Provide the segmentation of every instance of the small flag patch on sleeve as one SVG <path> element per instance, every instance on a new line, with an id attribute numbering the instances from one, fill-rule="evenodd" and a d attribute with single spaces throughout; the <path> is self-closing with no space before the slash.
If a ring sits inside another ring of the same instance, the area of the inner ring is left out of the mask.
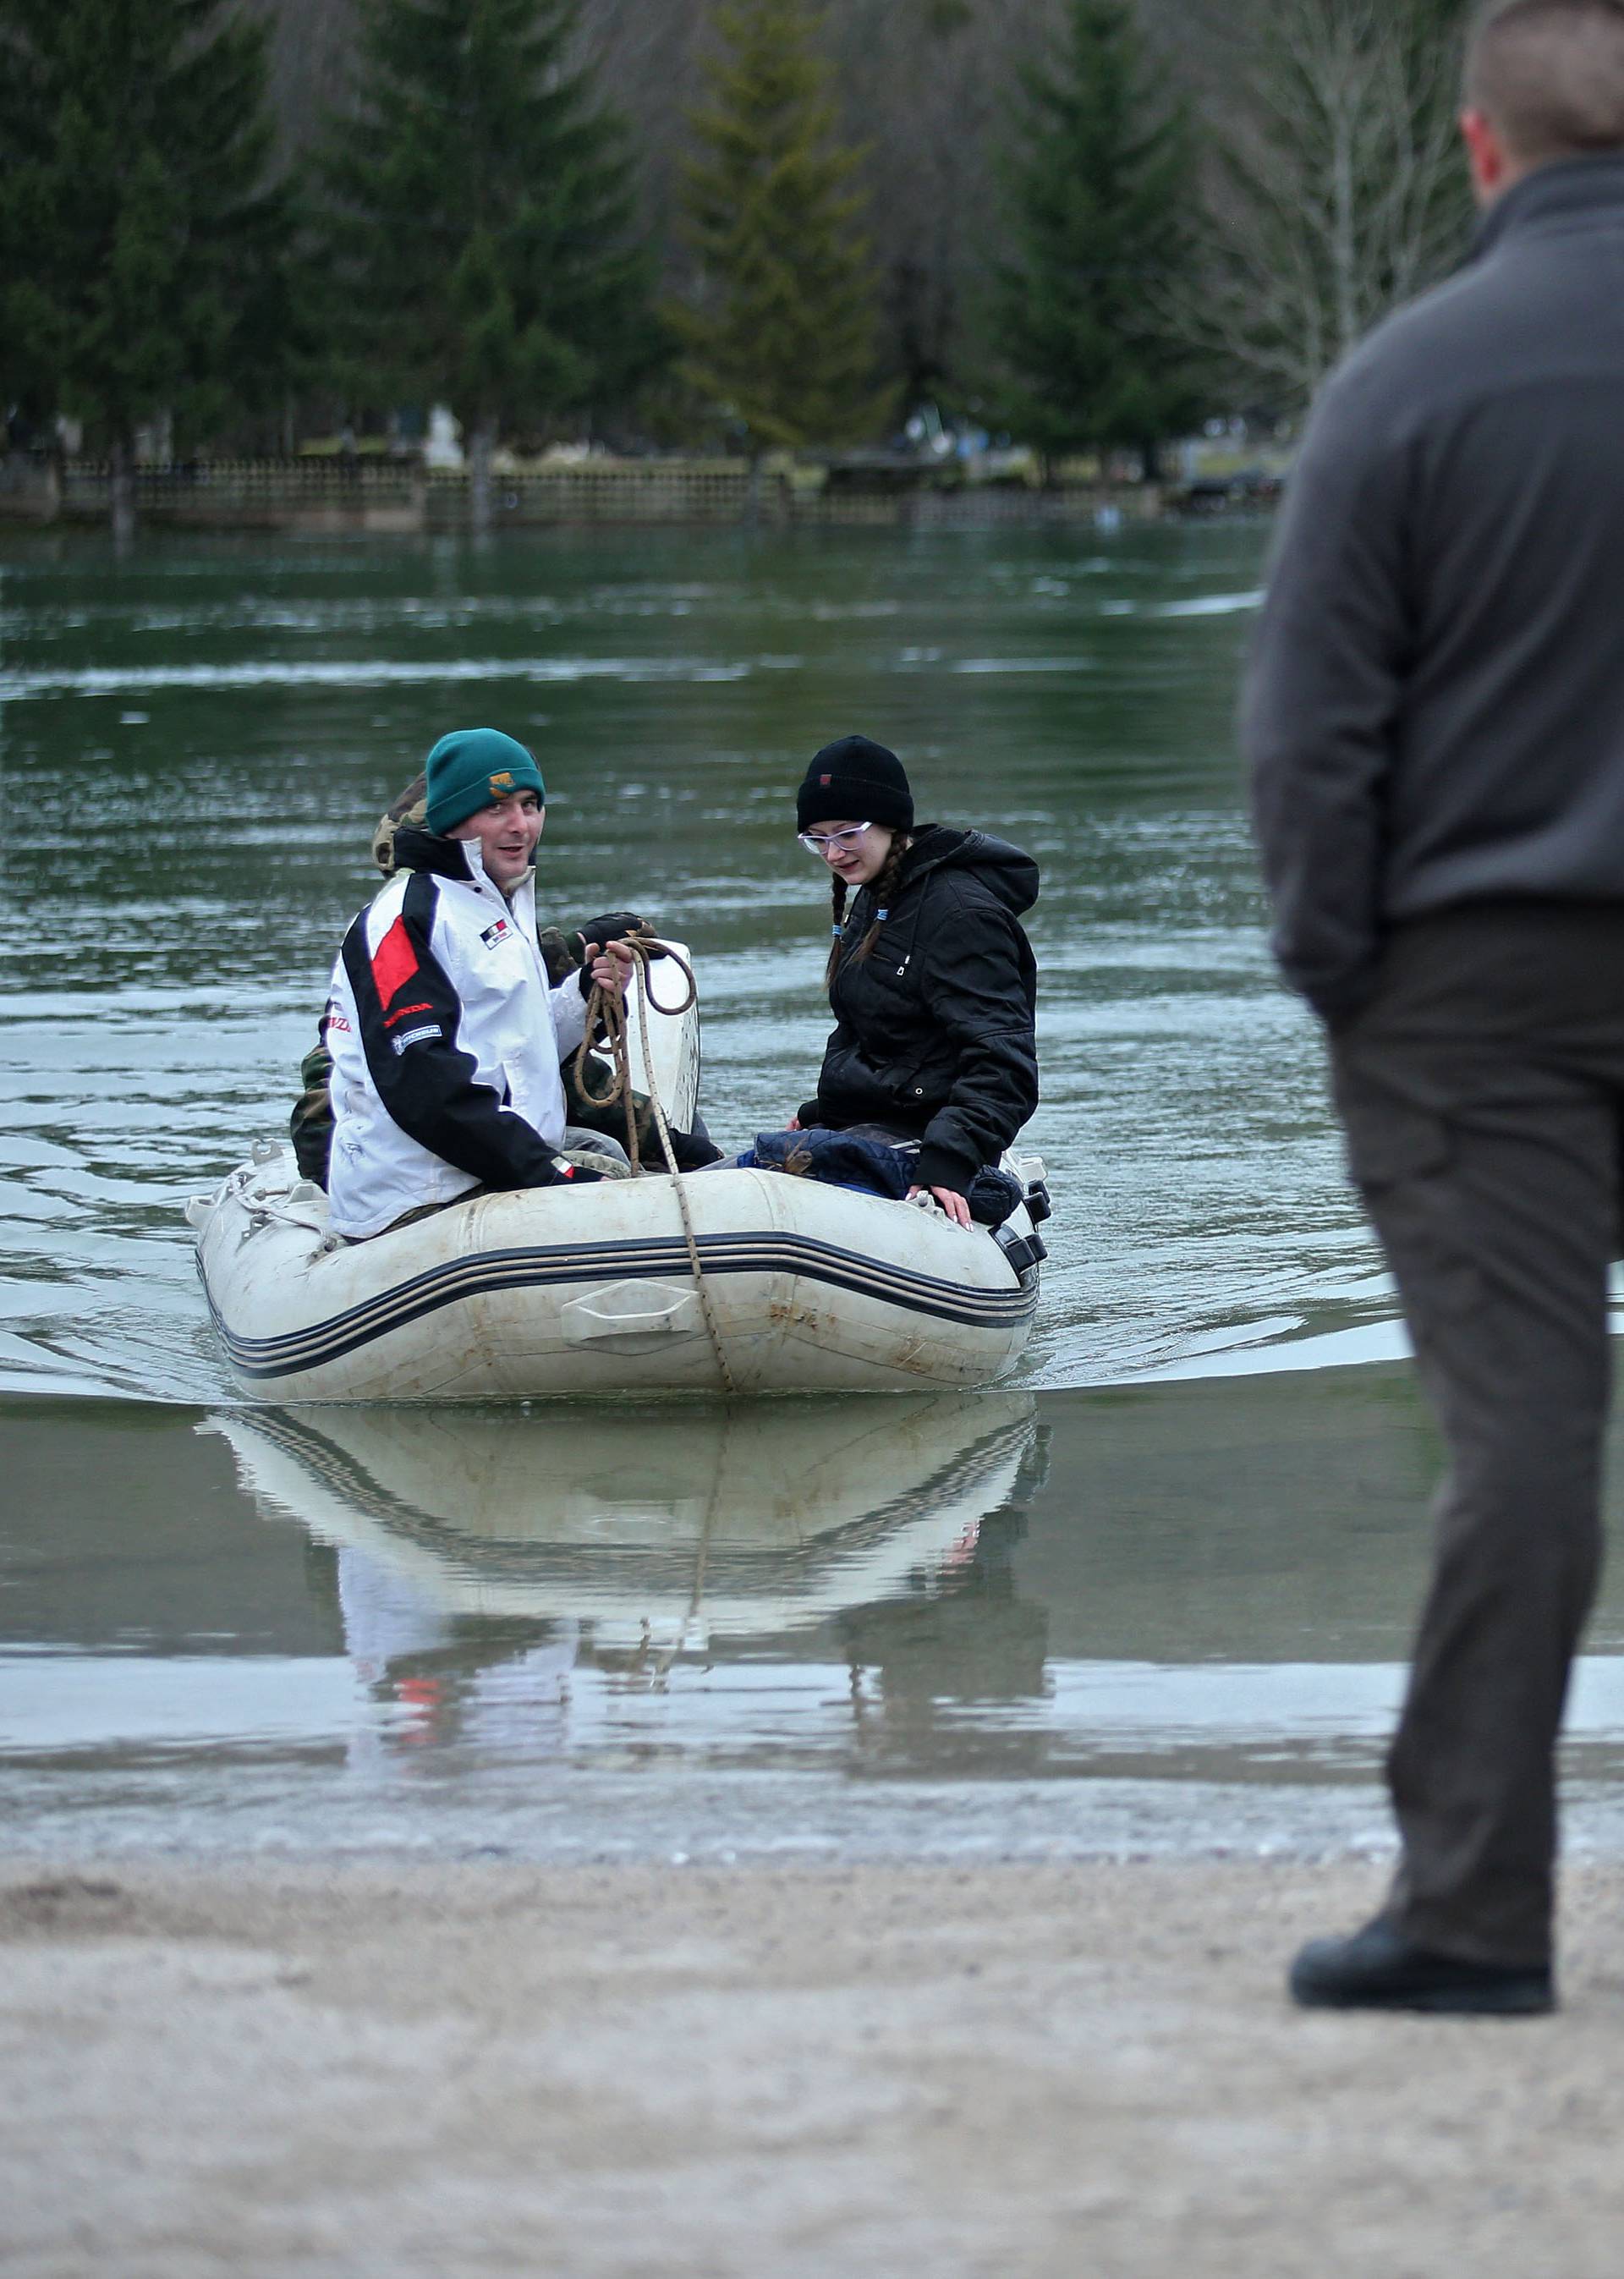
<path id="1" fill-rule="evenodd" d="M 392 998 L 414 977 L 418 969 L 418 960 L 402 918 L 397 916 L 371 956 L 373 978 L 380 1001 L 387 1009 Z"/>

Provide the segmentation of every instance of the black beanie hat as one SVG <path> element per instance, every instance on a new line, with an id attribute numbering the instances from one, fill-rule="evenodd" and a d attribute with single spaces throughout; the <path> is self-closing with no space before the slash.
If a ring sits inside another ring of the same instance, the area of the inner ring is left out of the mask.
<path id="1" fill-rule="evenodd" d="M 818 823 L 839 820 L 871 821 L 908 833 L 914 824 L 914 807 L 907 775 L 894 753 L 862 734 L 850 734 L 824 746 L 813 758 L 797 794 L 797 828 L 803 831 Z"/>

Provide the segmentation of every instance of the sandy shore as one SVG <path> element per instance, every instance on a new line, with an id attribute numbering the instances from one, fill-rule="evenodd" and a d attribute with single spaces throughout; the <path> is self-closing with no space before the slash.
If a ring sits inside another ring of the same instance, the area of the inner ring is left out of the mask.
<path id="1" fill-rule="evenodd" d="M 1437 2279 L 1470 2270 L 1614 2279 L 1624 2220 L 1623 1868 L 1588 1868 L 1568 1878 L 1562 2014 L 1518 2024 L 1303 2017 L 1280 1999 L 1281 1959 L 1301 1936 L 1356 1919 L 1376 1887 L 1371 1867 L 1221 1863 L 825 1869 L 145 1863 L 0 1866 L 0 2264 L 7 2274 L 189 2279 L 197 2275 L 545 2273 L 566 2279 L 826 2279 L 850 2273 L 956 2279 L 1245 2274 L 1252 2279 Z"/>

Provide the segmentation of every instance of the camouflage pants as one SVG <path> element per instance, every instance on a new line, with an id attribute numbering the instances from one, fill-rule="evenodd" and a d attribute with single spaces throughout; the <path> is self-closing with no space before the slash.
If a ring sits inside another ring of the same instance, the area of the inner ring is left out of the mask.
<path id="1" fill-rule="evenodd" d="M 614 1138 L 624 1148 L 627 1147 L 627 1102 L 622 1099 L 607 1107 L 587 1095 L 579 1084 L 574 1055 L 561 1064 L 568 1123 Z M 652 1105 L 647 1095 L 633 1091 L 630 1097 L 640 1159 L 644 1165 L 660 1166 L 663 1161 Z M 595 1054 L 588 1061 L 588 1081 L 599 1093 L 607 1090 L 613 1078 L 610 1063 Z"/>

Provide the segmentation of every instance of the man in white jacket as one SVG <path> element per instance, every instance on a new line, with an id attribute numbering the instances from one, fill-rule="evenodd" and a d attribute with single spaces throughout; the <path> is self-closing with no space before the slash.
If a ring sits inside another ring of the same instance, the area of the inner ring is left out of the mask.
<path id="1" fill-rule="evenodd" d="M 480 1187 L 504 1190 L 595 1182 L 602 1174 L 565 1158 L 566 1149 L 605 1150 L 601 1136 L 568 1131 L 559 1061 L 581 1042 L 591 985 L 622 989 L 632 956 L 624 944 L 589 945 L 585 965 L 553 987 L 537 943 L 532 861 L 544 821 L 545 787 L 533 756 L 499 730 L 457 730 L 437 743 L 427 758 L 426 829 L 397 833 L 395 875 L 349 928 L 334 968 L 326 1030 L 333 1061 L 333 1137 L 329 1178 L 332 1230 L 352 1241 L 382 1233 L 409 1216 L 447 1205 Z"/>

